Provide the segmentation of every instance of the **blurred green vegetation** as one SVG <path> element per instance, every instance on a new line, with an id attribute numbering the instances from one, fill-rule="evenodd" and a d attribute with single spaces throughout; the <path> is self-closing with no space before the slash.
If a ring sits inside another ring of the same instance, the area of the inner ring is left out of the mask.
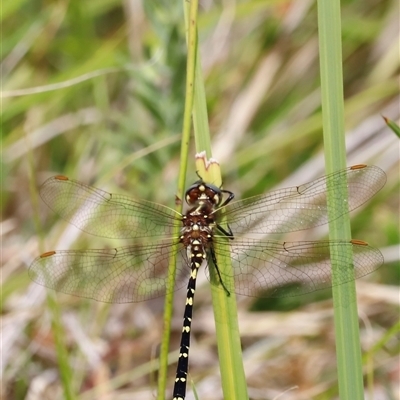
<path id="1" fill-rule="evenodd" d="M 49 212 L 37 196 L 37 187 L 50 175 L 63 174 L 111 191 L 148 199 L 172 206 L 175 198 L 184 98 L 186 50 L 182 3 L 163 0 L 121 2 L 114 0 L 26 1 L 6 1 L 2 6 L 2 159 L 1 163 L 3 232 L 2 309 L 11 333 L 4 336 L 3 395 L 11 399 L 22 399 L 31 393 L 42 377 L 46 383 L 46 372 L 57 370 L 52 333 L 48 328 L 48 309 L 27 278 L 26 268 L 36 255 L 59 244 L 67 225 Z M 199 18 L 199 41 L 202 58 L 214 155 L 221 163 L 225 187 L 235 192 L 237 198 L 264 192 L 281 183 L 286 186 L 302 184 L 324 174 L 323 169 L 316 3 L 304 0 L 258 0 L 213 2 L 208 0 L 201 3 Z M 342 3 L 345 110 L 349 164 L 376 164 L 386 171 L 388 178 L 385 188 L 353 218 L 353 237 L 365 240 L 382 250 L 388 263 L 371 279 L 382 284 L 398 285 L 399 281 L 399 184 L 399 141 L 386 126 L 381 114 L 399 123 L 398 1 L 392 0 L 346 0 Z M 100 364 L 108 374 L 115 400 L 124 385 L 145 398 L 151 398 L 154 379 L 139 369 L 149 358 L 161 327 L 160 314 L 141 324 L 135 345 L 144 350 L 133 349 L 123 340 L 125 331 L 131 332 L 136 306 L 143 311 L 143 305 L 111 308 L 121 317 L 96 318 L 104 313 L 105 306 L 59 295 L 63 313 L 73 312 L 91 338 L 101 336 L 103 346 L 108 347 Z M 323 375 L 326 392 L 321 388 L 321 375 L 302 376 L 299 370 L 278 379 L 274 373 L 249 379 L 249 387 L 272 388 L 269 397 L 297 384 L 304 392 L 293 392 L 293 398 L 334 398 L 335 388 L 334 367 L 329 362 L 332 338 L 327 334 L 320 339 L 327 342 Z M 79 395 L 106 379 L 88 360 L 66 321 L 67 345 L 71 359 L 78 367 L 72 379 Z M 372 303 L 367 299 L 368 318 L 377 337 L 398 318 L 398 307 L 382 296 Z M 390 379 L 398 349 L 393 356 L 384 347 L 376 355 L 377 387 L 384 386 L 393 399 L 395 390 Z M 81 235 L 67 241 L 74 248 L 103 246 L 107 241 Z M 212 373 L 193 356 L 191 360 L 191 369 L 195 382 L 202 373 Z M 299 365 L 312 362 L 313 351 L 307 347 L 309 338 L 298 339 L 306 347 L 299 357 Z M 297 234 L 296 240 L 324 237 L 325 230 Z M 57 376 L 49 385 L 53 398 L 61 398 Z M 92 308 L 90 321 L 80 315 L 82 305 Z M 194 326 L 194 335 L 198 339 L 205 335 L 212 341 L 212 335 Z M 127 371 L 129 377 L 114 386 L 115 375 Z M 194 163 L 189 167 L 188 184 L 196 179 Z M 199 293 L 199 307 L 207 306 L 210 300 Z M 30 312 L 22 321 L 15 317 L 21 309 Z M 111 327 L 116 318 L 120 324 L 118 334 Z M 121 356 L 125 347 L 129 363 Z M 276 370 L 286 371 L 284 362 Z M 319 388 L 307 393 L 306 387 Z M 283 344 L 277 353 L 285 353 Z"/>

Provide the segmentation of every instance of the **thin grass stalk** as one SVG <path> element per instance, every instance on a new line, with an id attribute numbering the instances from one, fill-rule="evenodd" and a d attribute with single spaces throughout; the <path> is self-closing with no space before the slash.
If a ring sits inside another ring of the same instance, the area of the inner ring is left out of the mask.
<path id="1" fill-rule="evenodd" d="M 182 136 L 177 194 L 177 198 L 183 199 L 184 195 L 188 158 L 189 144 L 191 129 L 191 121 L 193 105 L 194 89 L 194 82 L 196 58 L 196 30 L 194 26 L 189 25 L 188 32 L 188 52 L 186 74 L 186 87 L 184 113 Z M 176 269 L 177 252 L 173 250 L 169 262 L 169 277 L 167 286 L 168 288 L 165 300 L 163 331 L 160 356 L 160 364 L 157 400 L 164 400 L 167 381 L 169 344 L 171 329 L 171 323 L 173 311 L 173 303 Z M 190 18 L 196 19 L 198 2 L 194 0 L 190 2 Z M 173 237 L 178 237 L 180 229 L 179 220 L 173 229 Z M 176 210 L 181 213 L 183 208 L 183 202 L 177 202 Z M 179 243 L 174 244 L 176 250 Z"/>
<path id="2" fill-rule="evenodd" d="M 247 389 L 243 365 L 235 296 L 233 290 L 229 297 L 224 290 L 217 285 L 211 285 L 213 307 L 214 311 L 221 376 L 222 387 L 224 398 L 234 400 L 244 400 L 248 398 Z M 193 114 L 193 119 L 196 153 L 206 152 L 206 160 L 212 158 L 211 144 L 204 85 L 201 70 L 201 61 L 198 46 L 196 46 L 196 56 L 195 92 Z M 207 169 L 204 158 L 196 158 L 196 167 L 198 174 L 206 181 L 220 187 L 222 183 L 221 172 L 218 164 L 214 163 Z M 188 3 L 184 1 L 186 13 L 186 28 L 193 26 L 196 30 L 197 39 L 197 21 L 191 12 L 192 2 Z M 227 278 L 232 268 L 230 260 L 219 256 L 217 251 L 217 257 L 218 267 Z M 233 277 L 223 283 L 228 287 L 234 288 Z M 214 268 L 210 268 L 211 281 L 216 281 Z"/>
<path id="3" fill-rule="evenodd" d="M 344 127 L 344 110 L 342 64 L 340 0 L 318 0 L 318 14 L 319 36 L 321 79 L 323 129 L 326 164 L 326 173 L 330 173 L 346 167 L 346 153 Z M 354 279 L 345 284 L 337 285 L 335 282 L 339 275 L 348 274 L 354 278 L 353 266 L 339 266 L 336 261 L 338 257 L 332 249 L 331 253 L 333 282 L 334 319 L 335 325 L 339 396 L 341 400 L 363 400 L 363 381 L 361 355 L 355 285 Z M 350 222 L 348 214 L 344 212 L 342 217 L 332 221 L 329 225 L 329 236 L 331 240 L 351 240 Z M 347 182 L 343 181 L 334 189 L 340 192 L 342 201 L 339 202 L 328 196 L 328 211 L 345 207 L 347 210 Z"/>

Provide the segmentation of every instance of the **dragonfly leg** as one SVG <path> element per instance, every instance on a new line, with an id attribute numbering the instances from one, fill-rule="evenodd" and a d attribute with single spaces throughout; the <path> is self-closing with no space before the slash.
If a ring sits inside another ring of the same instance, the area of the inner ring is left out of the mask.
<path id="1" fill-rule="evenodd" d="M 220 271 L 218 267 L 217 261 L 214 249 L 211 245 L 210 251 L 212 260 L 219 278 L 220 283 L 227 295 L 228 296 L 230 296 L 230 292 L 227 288 L 223 281 Z"/>

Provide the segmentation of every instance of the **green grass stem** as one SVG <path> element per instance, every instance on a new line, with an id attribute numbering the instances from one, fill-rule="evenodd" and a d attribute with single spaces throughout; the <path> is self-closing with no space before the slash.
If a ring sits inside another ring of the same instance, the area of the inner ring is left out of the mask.
<path id="1" fill-rule="evenodd" d="M 346 153 L 344 127 L 344 112 L 341 34 L 340 0 L 318 0 L 318 15 L 322 104 L 324 142 L 326 163 L 326 172 L 331 173 L 346 167 Z M 342 285 L 334 285 L 339 274 L 354 274 L 351 265 L 345 270 L 336 264 L 337 255 L 331 250 L 333 282 L 334 318 L 335 324 L 337 365 L 339 389 L 339 396 L 341 400 L 360 400 L 364 398 L 363 389 L 363 381 L 356 296 L 354 280 Z M 350 222 L 348 214 L 345 212 L 342 217 L 332 221 L 329 225 L 329 235 L 331 240 L 351 240 Z M 334 196 L 328 198 L 329 209 L 333 210 L 339 208 L 347 207 L 347 182 L 345 181 L 334 190 L 341 192 L 341 202 L 335 201 L 339 196 Z"/>

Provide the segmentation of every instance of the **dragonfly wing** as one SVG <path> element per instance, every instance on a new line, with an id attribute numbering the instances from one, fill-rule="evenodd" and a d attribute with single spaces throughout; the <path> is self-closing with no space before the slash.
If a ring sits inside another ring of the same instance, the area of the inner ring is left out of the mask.
<path id="1" fill-rule="evenodd" d="M 337 198 L 337 202 L 342 202 L 345 207 L 338 208 L 330 214 L 332 221 L 341 215 L 358 207 L 364 203 L 384 186 L 386 179 L 385 172 L 375 166 L 358 165 L 334 173 L 297 187 L 285 188 L 274 191 L 264 195 L 260 195 L 241 200 L 228 204 L 225 209 L 225 216 L 234 235 L 238 235 L 246 233 L 258 233 L 262 234 L 291 232 L 306 229 L 328 223 L 327 206 L 327 193 L 337 197 L 342 195 L 341 185 L 347 187 L 348 199 Z"/>
<path id="2" fill-rule="evenodd" d="M 111 238 L 123 238 L 156 237 L 168 236 L 171 232 L 175 219 L 180 218 L 180 214 L 165 206 L 144 200 L 137 200 L 121 195 L 112 194 L 104 191 L 67 178 L 63 176 L 57 176 L 47 179 L 40 189 L 40 194 L 46 204 L 58 215 L 80 229 L 88 233 L 99 236 Z"/>
<path id="3" fill-rule="evenodd" d="M 180 288 L 186 281 L 186 277 L 190 270 L 187 266 L 186 252 L 180 243 L 174 251 L 173 243 L 169 242 L 154 244 L 140 247 L 134 246 L 111 249 L 72 251 L 53 251 L 43 254 L 35 259 L 29 270 L 29 275 L 33 281 L 54 290 L 73 295 L 111 303 L 125 303 L 142 301 L 164 295 L 166 290 L 168 279 L 168 261 L 173 252 L 179 251 L 183 258 L 177 265 L 176 284 L 176 289 Z"/>
<path id="4" fill-rule="evenodd" d="M 383 264 L 383 257 L 380 251 L 361 241 L 324 241 L 292 242 L 260 241 L 249 239 L 233 240 L 227 247 L 219 246 L 217 252 L 232 259 L 232 273 L 234 277 L 235 285 L 234 291 L 238 294 L 257 297 L 287 297 L 300 295 L 333 286 L 332 277 L 332 265 L 334 261 L 337 266 L 338 274 L 335 280 L 335 284 L 342 284 L 370 273 Z M 348 266 L 353 265 L 353 271 L 348 272 Z"/>

